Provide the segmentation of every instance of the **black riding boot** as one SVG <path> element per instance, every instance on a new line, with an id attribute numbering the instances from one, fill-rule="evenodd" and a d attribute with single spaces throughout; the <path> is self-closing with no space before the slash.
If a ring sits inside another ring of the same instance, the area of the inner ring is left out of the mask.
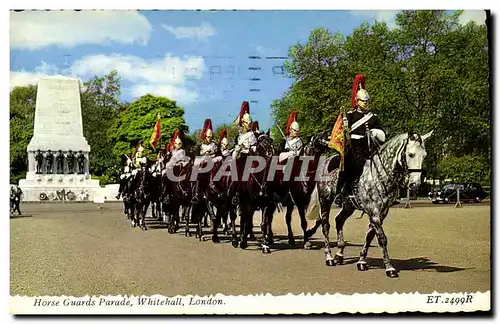
<path id="1" fill-rule="evenodd" d="M 342 206 L 344 199 L 347 176 L 345 170 L 339 172 L 339 177 L 337 183 L 334 201 L 334 203 L 338 205 L 338 206 Z"/>

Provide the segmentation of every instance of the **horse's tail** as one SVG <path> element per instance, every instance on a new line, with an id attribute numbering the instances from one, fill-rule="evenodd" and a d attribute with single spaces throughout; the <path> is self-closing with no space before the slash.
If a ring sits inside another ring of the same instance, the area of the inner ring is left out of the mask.
<path id="1" fill-rule="evenodd" d="M 317 220 L 321 218 L 321 208 L 319 198 L 318 188 L 317 184 L 316 184 L 313 191 L 311 195 L 311 199 L 308 206 L 306 217 L 311 220 Z"/>

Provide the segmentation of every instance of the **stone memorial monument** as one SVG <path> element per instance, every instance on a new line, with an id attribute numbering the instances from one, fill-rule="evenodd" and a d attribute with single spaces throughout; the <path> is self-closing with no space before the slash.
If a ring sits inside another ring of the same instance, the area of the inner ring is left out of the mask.
<path id="1" fill-rule="evenodd" d="M 92 200 L 94 195 L 100 188 L 99 181 L 90 178 L 89 169 L 89 159 L 90 147 L 83 135 L 83 130 L 80 99 L 80 84 L 78 79 L 61 76 L 42 77 L 38 82 L 34 126 L 34 134 L 27 148 L 28 156 L 28 171 L 25 179 L 19 181 L 19 186 L 24 191 L 24 201 L 57 200 Z M 75 159 L 77 163 L 78 170 L 75 170 Z M 74 152 L 78 152 L 75 157 Z"/>

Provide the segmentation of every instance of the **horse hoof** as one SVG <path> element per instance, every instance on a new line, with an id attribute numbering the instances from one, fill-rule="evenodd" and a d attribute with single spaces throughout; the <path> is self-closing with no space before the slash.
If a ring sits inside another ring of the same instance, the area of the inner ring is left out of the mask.
<path id="1" fill-rule="evenodd" d="M 334 258 L 335 263 L 338 265 L 339 265 L 343 264 L 344 258 L 343 260 L 343 256 L 335 255 Z"/>
<path id="2" fill-rule="evenodd" d="M 232 246 L 235 248 L 239 247 L 238 246 L 238 241 L 237 240 L 233 240 L 232 242 Z"/>
<path id="3" fill-rule="evenodd" d="M 359 261 L 356 265 L 358 270 L 361 271 L 367 271 L 368 269 L 368 268 L 367 264 L 362 262 L 360 264 Z"/>
<path id="4" fill-rule="evenodd" d="M 270 248 L 267 246 L 262 246 L 262 253 L 266 254 L 270 254 L 271 252 Z"/>
<path id="5" fill-rule="evenodd" d="M 326 267 L 327 266 L 335 266 L 335 263 L 333 259 L 327 259 L 329 260 L 325 260 Z"/>
<path id="6" fill-rule="evenodd" d="M 212 242 L 215 243 L 220 243 L 220 241 L 218 237 L 217 236 L 213 236 L 212 238 Z"/>
<path id="7" fill-rule="evenodd" d="M 242 241 L 240 244 L 240 248 L 242 249 L 246 249 L 248 246 L 248 245 L 247 241 Z"/>
<path id="8" fill-rule="evenodd" d="M 312 247 L 310 242 L 308 240 L 304 245 L 304 249 L 306 250 L 310 250 L 311 248 Z"/>
<path id="9" fill-rule="evenodd" d="M 386 270 L 386 276 L 392 278 L 398 278 L 399 276 L 396 270 L 392 269 L 390 270 Z"/>

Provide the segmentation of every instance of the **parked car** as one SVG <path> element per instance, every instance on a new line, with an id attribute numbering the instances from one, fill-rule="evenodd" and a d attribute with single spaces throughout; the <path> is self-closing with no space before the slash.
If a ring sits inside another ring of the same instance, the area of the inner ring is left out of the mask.
<path id="1" fill-rule="evenodd" d="M 435 193 L 429 191 L 429 198 L 433 203 L 437 204 L 442 203 L 449 203 L 456 202 L 457 198 L 457 188 L 459 189 L 460 197 L 460 201 L 464 203 L 467 202 L 475 202 L 479 203 L 487 197 L 486 191 L 482 188 L 480 184 L 476 183 L 457 182 L 453 182 L 447 184 L 443 186 L 441 190 Z"/>

